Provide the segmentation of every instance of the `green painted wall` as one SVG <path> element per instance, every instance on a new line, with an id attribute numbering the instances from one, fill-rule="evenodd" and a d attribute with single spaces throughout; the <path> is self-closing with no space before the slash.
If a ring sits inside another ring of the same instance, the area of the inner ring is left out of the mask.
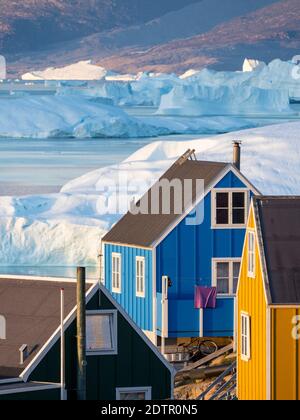
<path id="1" fill-rule="evenodd" d="M 171 374 L 162 362 L 156 356 L 120 313 L 118 313 L 118 355 L 114 356 L 88 356 L 87 361 L 87 398 L 90 400 L 114 400 L 116 397 L 116 387 L 123 387 L 152 386 L 152 398 L 157 400 L 170 398 L 171 392 Z M 31 375 L 29 380 L 33 381 L 52 382 L 57 383 L 60 379 L 60 342 L 57 342 L 48 353 L 40 364 Z M 76 398 L 76 359 L 77 355 L 76 346 L 76 322 L 73 322 L 66 332 L 66 382 L 70 400 Z M 101 308 L 99 304 L 99 294 L 95 295 L 87 306 L 87 310 L 108 309 L 115 309 L 111 303 L 102 292 L 101 297 Z"/>

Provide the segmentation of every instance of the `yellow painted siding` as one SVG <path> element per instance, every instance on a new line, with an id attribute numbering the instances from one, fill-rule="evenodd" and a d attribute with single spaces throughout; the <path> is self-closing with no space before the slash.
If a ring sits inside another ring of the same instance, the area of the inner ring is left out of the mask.
<path id="1" fill-rule="evenodd" d="M 237 299 L 237 336 L 238 368 L 238 398 L 241 400 L 263 400 L 267 399 L 267 305 L 265 296 L 261 265 L 259 257 L 257 239 L 256 242 L 256 278 L 248 278 L 248 237 L 246 237 L 246 242 L 242 259 L 240 281 Z M 248 361 L 243 361 L 241 357 L 241 312 L 247 313 L 251 318 L 251 359 Z M 254 228 L 254 224 L 253 211 L 251 211 L 248 228 Z"/>
<path id="2" fill-rule="evenodd" d="M 294 326 L 293 325 L 293 318 L 300 315 L 300 310 L 293 308 L 277 308 L 272 310 L 272 399 L 277 400 L 300 400 L 300 374 L 299 370 L 300 364 L 300 345 L 299 340 L 295 340 L 292 334 Z"/>

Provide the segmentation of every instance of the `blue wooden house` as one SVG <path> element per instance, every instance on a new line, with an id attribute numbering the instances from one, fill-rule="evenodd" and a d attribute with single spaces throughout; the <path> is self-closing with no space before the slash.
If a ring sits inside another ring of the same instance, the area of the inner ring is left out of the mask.
<path id="1" fill-rule="evenodd" d="M 239 170 L 239 160 L 233 164 L 229 163 L 197 161 L 193 152 L 189 151 L 181 157 L 145 195 L 136 205 L 140 208 L 148 207 L 149 212 L 130 212 L 123 217 L 103 239 L 104 259 L 104 279 L 106 287 L 117 301 L 137 324 L 155 343 L 158 336 L 166 338 L 223 337 L 234 336 L 234 305 L 247 219 L 251 196 L 259 193 Z M 217 289 L 217 301 L 215 308 L 200 310 L 195 308 L 195 291 L 197 287 Z M 193 183 L 191 200 L 184 203 L 182 213 L 178 212 L 175 204 L 182 201 L 182 197 L 176 198 L 178 192 L 175 188 L 179 181 L 183 184 L 186 179 Z M 169 196 L 171 204 L 171 214 L 165 214 L 162 204 L 158 205 L 160 211 L 150 212 L 150 204 L 153 192 L 159 191 L 159 200 Z M 170 186 L 169 191 L 165 189 L 168 182 Z M 162 181 L 168 181 L 162 188 Z"/>

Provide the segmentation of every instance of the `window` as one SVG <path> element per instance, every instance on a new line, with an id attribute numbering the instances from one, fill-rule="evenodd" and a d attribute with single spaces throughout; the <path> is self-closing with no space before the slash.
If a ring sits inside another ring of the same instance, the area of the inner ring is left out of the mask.
<path id="1" fill-rule="evenodd" d="M 92 355 L 107 354 L 105 355 L 117 354 L 117 311 L 87 311 L 86 326 L 86 340 L 87 354 Z"/>
<path id="2" fill-rule="evenodd" d="M 241 354 L 242 360 L 247 361 L 249 361 L 251 357 L 251 323 L 249 315 L 242 313 L 241 316 Z"/>
<path id="3" fill-rule="evenodd" d="M 247 207 L 247 203 L 248 191 L 242 190 L 243 191 L 235 190 L 225 191 L 215 190 L 212 195 L 213 201 L 213 219 L 213 227 L 244 227 L 246 223 Z"/>
<path id="4" fill-rule="evenodd" d="M 239 277 L 240 265 L 240 260 L 214 260 L 213 269 L 214 273 L 213 274 L 213 284 L 217 289 L 217 293 L 220 295 L 234 295 L 236 294 Z"/>
<path id="5" fill-rule="evenodd" d="M 143 257 L 136 257 L 136 295 L 139 297 L 145 297 L 145 258 Z"/>
<path id="6" fill-rule="evenodd" d="M 254 278 L 255 276 L 255 234 L 253 231 L 249 231 L 248 234 L 248 277 Z"/>
<path id="7" fill-rule="evenodd" d="M 117 388 L 116 391 L 116 400 L 130 401 L 141 400 L 151 400 L 152 396 L 151 393 L 152 395 L 151 387 L 143 387 L 141 388 Z"/>
<path id="8" fill-rule="evenodd" d="M 121 293 L 121 280 L 122 282 L 121 275 L 121 254 L 113 253 L 112 256 L 112 291 L 115 293 Z"/>

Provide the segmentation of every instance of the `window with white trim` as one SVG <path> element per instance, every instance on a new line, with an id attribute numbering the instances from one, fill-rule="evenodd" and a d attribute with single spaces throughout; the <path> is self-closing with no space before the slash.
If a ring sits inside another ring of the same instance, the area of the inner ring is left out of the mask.
<path id="1" fill-rule="evenodd" d="M 115 293 L 121 293 L 122 283 L 121 268 L 122 270 L 121 263 L 121 254 L 115 253 L 113 253 L 112 256 L 112 292 Z"/>
<path id="2" fill-rule="evenodd" d="M 139 387 L 135 388 L 117 388 L 116 391 L 116 400 L 130 401 L 147 400 L 151 400 L 152 398 L 152 392 L 151 387 Z"/>
<path id="3" fill-rule="evenodd" d="M 214 260 L 214 265 L 213 284 L 217 289 L 217 293 L 220 295 L 235 295 L 237 290 L 241 261 L 236 259 L 232 260 Z"/>
<path id="4" fill-rule="evenodd" d="M 249 361 L 251 357 L 251 319 L 249 315 L 244 313 L 241 313 L 241 354 L 242 360 L 247 361 Z"/>
<path id="5" fill-rule="evenodd" d="M 144 298 L 145 296 L 145 258 L 143 257 L 136 257 L 136 296 Z"/>
<path id="6" fill-rule="evenodd" d="M 86 318 L 86 347 L 88 355 L 106 355 L 117 354 L 117 311 L 113 310 L 108 311 L 88 311 Z"/>
<path id="7" fill-rule="evenodd" d="M 253 231 L 249 231 L 248 234 L 248 277 L 255 278 L 255 232 Z"/>
<path id="8" fill-rule="evenodd" d="M 213 205 L 213 216 L 212 214 L 213 227 L 219 228 L 226 227 L 245 227 L 247 215 L 248 201 L 248 196 L 249 192 L 245 190 L 214 190 L 212 195 Z"/>

